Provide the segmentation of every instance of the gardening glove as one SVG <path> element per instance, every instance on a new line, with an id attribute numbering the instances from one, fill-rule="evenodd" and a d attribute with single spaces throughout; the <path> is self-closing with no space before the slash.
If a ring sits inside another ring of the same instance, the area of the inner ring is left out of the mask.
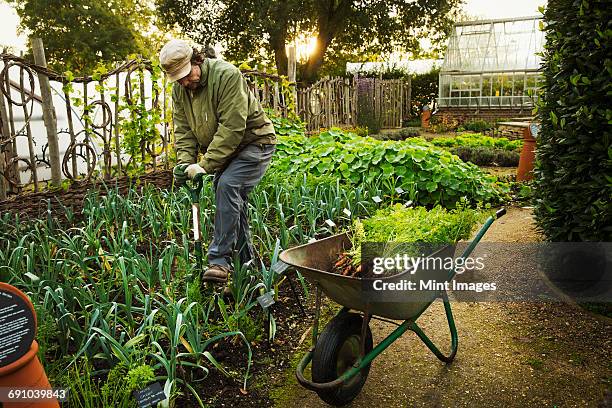
<path id="1" fill-rule="evenodd" d="M 173 168 L 173 172 L 174 182 L 177 187 L 180 187 L 186 184 L 187 176 L 185 172 L 186 168 L 190 165 L 186 164 L 178 164 Z"/>
<path id="2" fill-rule="evenodd" d="M 197 174 L 206 174 L 206 172 L 199 164 L 195 163 L 186 167 L 185 172 L 186 173 L 188 178 L 190 179 L 194 179 Z"/>

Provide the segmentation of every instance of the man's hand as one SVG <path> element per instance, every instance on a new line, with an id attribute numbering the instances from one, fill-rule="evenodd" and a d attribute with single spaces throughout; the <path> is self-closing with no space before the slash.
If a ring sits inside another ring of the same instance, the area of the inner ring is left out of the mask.
<path id="1" fill-rule="evenodd" d="M 173 172 L 174 182 L 177 187 L 181 187 L 181 186 L 185 185 L 187 179 L 187 175 L 185 171 L 186 169 L 189 165 L 187 164 L 178 164 L 173 168 Z"/>
<path id="2" fill-rule="evenodd" d="M 185 172 L 186 173 L 188 178 L 190 179 L 194 179 L 197 174 L 206 174 L 206 172 L 199 164 L 195 163 L 191 164 L 186 167 Z"/>

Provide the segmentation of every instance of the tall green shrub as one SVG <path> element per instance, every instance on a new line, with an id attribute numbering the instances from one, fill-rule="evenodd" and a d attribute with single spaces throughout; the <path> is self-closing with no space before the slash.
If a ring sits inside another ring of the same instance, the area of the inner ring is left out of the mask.
<path id="1" fill-rule="evenodd" d="M 610 241 L 612 237 L 612 149 L 610 144 L 612 117 L 612 22 L 612 8 L 607 0 L 558 0 L 549 3 L 544 15 L 546 38 L 543 67 L 544 83 L 538 111 L 542 126 L 539 136 L 536 156 L 535 185 L 536 204 L 535 208 L 536 222 L 550 241 Z"/>
<path id="2" fill-rule="evenodd" d="M 435 66 L 432 70 L 426 73 L 413 75 L 411 79 L 411 116 L 419 118 L 422 110 L 422 109 L 425 104 L 429 104 L 437 99 L 438 95 L 439 77 L 439 73 L 440 69 Z"/>

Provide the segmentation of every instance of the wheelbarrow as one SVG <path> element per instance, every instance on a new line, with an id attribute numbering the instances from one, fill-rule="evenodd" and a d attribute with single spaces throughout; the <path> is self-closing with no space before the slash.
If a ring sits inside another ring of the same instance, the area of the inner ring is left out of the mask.
<path id="1" fill-rule="evenodd" d="M 363 279 L 341 275 L 330 272 L 340 253 L 350 248 L 351 244 L 348 234 L 344 233 L 285 250 L 280 255 L 280 260 L 298 269 L 316 288 L 315 313 L 312 331 L 312 347 L 299 363 L 296 372 L 298 382 L 304 387 L 317 393 L 321 399 L 331 405 L 342 406 L 353 400 L 360 392 L 367 378 L 372 361 L 396 340 L 409 330 L 414 332 L 435 355 L 441 361 L 451 364 L 457 352 L 458 338 L 449 300 L 445 290 L 420 291 L 418 298 L 412 298 L 409 293 L 399 302 L 371 301 L 363 292 Z M 451 336 L 451 352 L 445 355 L 428 337 L 417 324 L 417 320 L 437 298 L 442 298 Z M 319 335 L 319 323 L 322 292 L 343 307 Z M 369 325 L 370 319 L 382 320 L 399 326 L 374 348 L 372 335 Z M 468 257 L 496 218 L 503 216 L 507 210 L 502 208 L 493 216 L 489 217 L 458 259 Z M 380 279 L 400 281 L 403 277 L 414 276 L 414 271 L 407 270 L 395 276 Z M 452 280 L 456 273 L 455 269 L 443 271 L 446 281 Z M 305 378 L 304 371 L 312 361 L 311 380 Z M 403 321 L 400 325 L 390 319 Z M 448 247 L 439 251 L 449 251 Z"/>

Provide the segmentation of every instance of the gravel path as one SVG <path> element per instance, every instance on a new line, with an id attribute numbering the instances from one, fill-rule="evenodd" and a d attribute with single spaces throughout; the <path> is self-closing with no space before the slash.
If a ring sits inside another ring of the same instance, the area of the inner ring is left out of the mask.
<path id="1" fill-rule="evenodd" d="M 350 406 L 357 407 L 612 407 L 610 384 L 612 380 L 612 325 L 609 320 L 597 318 L 570 304 L 547 302 L 477 302 L 453 302 L 453 311 L 459 334 L 459 350 L 455 361 L 450 366 L 440 362 L 420 341 L 413 333 L 408 332 L 374 361 L 366 384 L 360 395 Z M 510 208 L 507 215 L 492 225 L 483 242 L 529 242 L 541 240 L 534 228 L 531 209 Z M 537 271 L 528 256 L 517 256 L 511 245 L 487 264 L 487 274 L 507 283 L 536 277 Z M 288 371 L 274 392 L 276 406 L 309 408 L 327 406 L 315 394 L 300 387 L 295 381 L 293 371 Z M 449 336 L 441 302 L 435 302 L 417 322 L 442 350 L 448 350 Z M 371 325 L 375 343 L 391 332 L 394 326 L 374 320 Z M 507 260 L 512 260 L 512 268 L 508 267 Z"/>

